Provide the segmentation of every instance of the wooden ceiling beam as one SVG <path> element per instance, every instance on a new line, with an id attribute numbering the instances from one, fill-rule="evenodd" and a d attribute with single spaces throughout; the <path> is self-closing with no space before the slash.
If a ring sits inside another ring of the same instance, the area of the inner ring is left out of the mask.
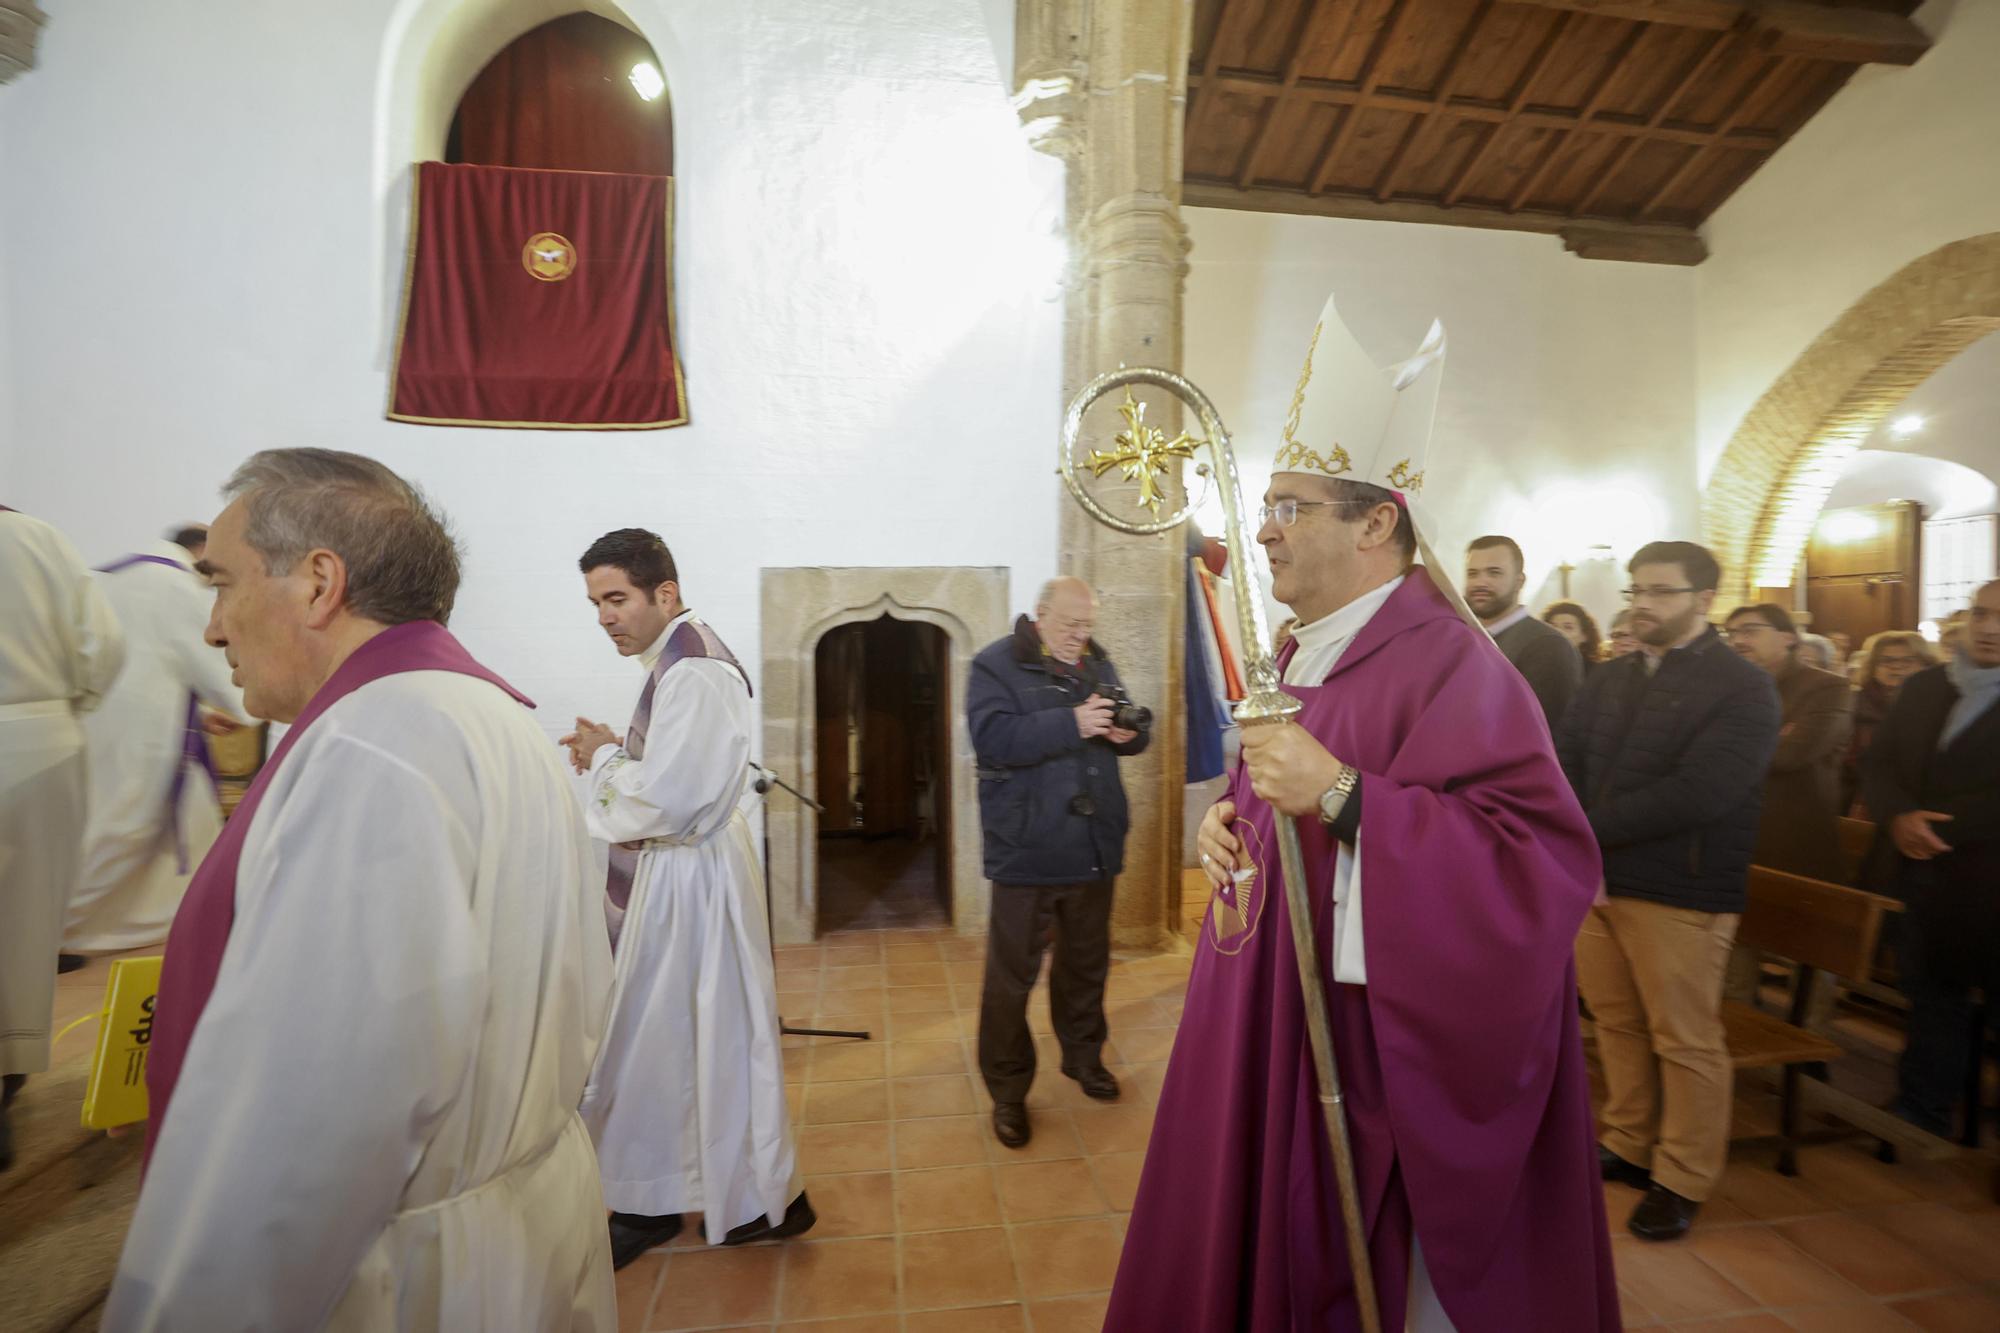
<path id="1" fill-rule="evenodd" d="M 1600 112 L 1612 86 L 1625 71 L 1626 65 L 1647 29 L 1634 24 L 1629 34 L 1624 38 L 1604 73 L 1579 111 L 1577 127 L 1556 131 L 1551 137 L 1551 142 L 1507 204 L 1509 212 L 1520 209 L 1541 183 L 1568 141 L 1580 129 L 1587 126 Z"/>
<path id="2" fill-rule="evenodd" d="M 1533 91 L 1547 67 L 1547 55 L 1560 43 L 1575 15 L 1566 11 L 1559 14 L 1540 51 L 1540 55 L 1526 72 L 1499 121 L 1482 140 L 1444 191 L 1443 202 L 1448 208 L 1457 204 L 1510 124 L 1516 122 L 1523 114 Z"/>
<path id="3" fill-rule="evenodd" d="M 1380 202 L 1367 195 L 1332 193 L 1313 195 L 1297 190 L 1266 187 L 1240 191 L 1230 182 L 1189 178 L 1183 184 L 1183 205 L 1305 215 L 1509 230 L 1561 236 L 1566 248 L 1582 257 L 1683 265 L 1699 264 L 1708 252 L 1697 230 L 1691 227 L 1620 222 L 1579 221 L 1561 214 L 1466 206 L 1448 208 L 1435 204 L 1410 201 Z"/>
<path id="4" fill-rule="evenodd" d="M 1295 27 L 1287 48 L 1291 52 L 1283 78 L 1273 91 L 1265 113 L 1237 175 L 1238 188 L 1248 188 L 1254 185 L 1261 158 L 1269 144 L 1273 129 L 1289 99 L 1289 95 L 1301 77 L 1307 48 L 1306 39 L 1333 0 L 1311 0 L 1303 12 L 1303 20 Z M 1336 53 L 1345 44 L 1360 6 L 1360 0 L 1349 0 L 1347 16 L 1340 35 L 1333 48 Z"/>
<path id="5" fill-rule="evenodd" d="M 1221 52 L 1235 36 L 1252 5 L 1249 0 L 1224 0 L 1216 29 L 1205 58 L 1200 76 L 1191 75 L 1189 81 L 1193 101 L 1183 133 L 1183 143 L 1195 142 L 1208 114 L 1217 100 L 1216 93 L 1224 89 L 1222 83 L 1215 77 L 1221 69 Z"/>
<path id="6" fill-rule="evenodd" d="M 1374 193 L 1377 201 L 1385 201 L 1393 196 L 1412 157 L 1422 157 L 1414 150 L 1420 141 L 1427 152 L 1440 136 L 1449 118 L 1444 109 L 1454 96 L 1463 73 L 1465 60 L 1493 8 L 1495 0 L 1482 0 L 1443 69 L 1432 104 L 1432 109 L 1414 122 L 1396 148 Z"/>
<path id="7" fill-rule="evenodd" d="M 1394 89 L 1379 89 L 1365 96 L 1352 84 L 1302 79 L 1291 92 L 1294 99 L 1405 112 L 1423 112 L 1438 105 L 1429 95 Z M 1448 102 L 1443 109 L 1460 118 L 1495 123 L 1510 121 L 1529 127 L 1581 128 L 1577 112 L 1527 107 L 1512 113 L 1507 105 L 1463 97 Z M 1587 126 L 1590 131 L 1625 136 L 1639 135 L 1694 145 L 1706 145 L 1715 138 L 1715 127 L 1685 123 L 1650 124 L 1647 119 L 1623 115 L 1601 115 Z M 1208 80 L 1191 76 L 1191 88 L 1210 81 L 1224 90 L 1254 96 L 1270 96 L 1279 83 L 1277 76 L 1225 71 Z M 1781 135 L 1767 131 L 1738 129 L 1730 131 L 1728 147 L 1773 150 L 1783 142 Z"/>
<path id="8" fill-rule="evenodd" d="M 1790 72 L 1799 57 L 1782 56 L 1771 58 L 1750 82 L 1732 109 L 1716 129 L 1716 140 L 1710 144 L 1695 149 L 1665 181 L 1651 193 L 1635 214 L 1635 220 L 1643 220 L 1652 216 L 1693 171 L 1739 122 L 1775 80 Z"/>
<path id="9" fill-rule="evenodd" d="M 1587 215 L 1600 196 L 1642 146 L 1684 97 L 1712 68 L 1734 41 L 1742 40 L 1747 28 L 1740 27 L 1714 35 L 1662 99 L 1646 123 L 1646 132 L 1629 137 L 1619 148 L 1611 161 L 1598 173 L 1596 179 L 1577 207 L 1578 214 Z"/>
<path id="10" fill-rule="evenodd" d="M 1340 121 L 1327 147 L 1320 157 L 1308 187 L 1308 193 L 1317 194 L 1325 188 L 1359 120 L 1362 107 L 1377 90 L 1384 74 L 1386 54 L 1401 35 L 1405 22 L 1420 6 L 1417 0 L 1400 0 L 1382 31 L 1382 35 L 1372 46 L 1365 60 L 1357 86 L 1360 99 Z"/>
<path id="11" fill-rule="evenodd" d="M 1908 17 L 1881 10 L 1831 6 L 1814 0 L 1507 0 L 1512 3 L 1599 16 L 1722 31 L 1745 21 L 1770 40 L 1773 54 L 1854 64 L 1877 63 L 1911 65 L 1929 49 L 1932 39 Z"/>

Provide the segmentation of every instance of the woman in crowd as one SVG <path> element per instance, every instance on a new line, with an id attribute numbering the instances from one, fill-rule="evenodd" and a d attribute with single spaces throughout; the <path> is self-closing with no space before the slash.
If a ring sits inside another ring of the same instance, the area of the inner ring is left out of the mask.
<path id="1" fill-rule="evenodd" d="M 1573 601 L 1557 601 L 1545 608 L 1541 615 L 1542 620 L 1559 631 L 1576 648 L 1582 659 L 1587 673 L 1604 659 L 1603 642 L 1597 623 L 1585 608 Z"/>
<path id="2" fill-rule="evenodd" d="M 1880 722 L 1886 717 L 1902 684 L 1917 672 L 1937 663 L 1940 659 L 1936 649 L 1916 631 L 1883 631 L 1870 636 L 1862 645 L 1854 704 L 1852 733 L 1842 766 L 1842 806 L 1858 817 L 1866 817 L 1857 800 L 1860 763 Z"/>
<path id="3" fill-rule="evenodd" d="M 1617 612 L 1610 623 L 1604 660 L 1608 661 L 1628 655 L 1638 650 L 1639 642 L 1631 629 L 1632 610 L 1628 607 Z"/>

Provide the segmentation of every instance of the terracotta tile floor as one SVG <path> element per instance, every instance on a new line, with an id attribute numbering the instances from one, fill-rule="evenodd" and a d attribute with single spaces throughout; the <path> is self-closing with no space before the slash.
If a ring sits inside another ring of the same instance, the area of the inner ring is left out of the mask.
<path id="1" fill-rule="evenodd" d="M 1029 1009 L 1044 1064 L 1029 1102 L 1037 1136 L 1025 1151 L 1008 1151 L 992 1140 L 973 1050 L 984 943 L 929 928 L 834 934 L 816 945 L 779 951 L 779 1004 L 789 1023 L 871 1030 L 873 1042 L 787 1037 L 787 1076 L 807 1184 L 822 1221 L 805 1241 L 711 1251 L 685 1237 L 619 1275 L 622 1330 L 809 1329 L 829 1333 L 1097 1330 L 1100 1326 L 1185 988 L 1187 958 L 1116 960 L 1107 998 L 1112 1040 L 1105 1059 L 1127 1088 L 1119 1105 L 1092 1103 L 1056 1071 L 1043 987 Z M 1990 1193 L 1991 1158 L 1884 1166 L 1863 1143 L 1807 1148 L 1798 1178 L 1778 1176 L 1768 1153 L 1736 1155 L 1721 1190 L 1686 1243 L 1648 1246 L 1623 1231 L 1636 1191 L 1604 1187 L 1628 1328 L 1833 1333 L 1855 1330 L 2000 1331 L 2000 1212 Z M 1770 1095 L 1747 1087 L 1738 1099 L 1739 1130 L 1761 1133 L 1772 1117 Z"/>

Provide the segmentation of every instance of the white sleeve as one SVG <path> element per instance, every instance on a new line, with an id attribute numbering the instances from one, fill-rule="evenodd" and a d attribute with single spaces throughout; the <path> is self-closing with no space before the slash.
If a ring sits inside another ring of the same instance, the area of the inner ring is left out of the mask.
<path id="1" fill-rule="evenodd" d="M 204 637 L 209 613 L 208 600 L 197 586 L 176 592 L 176 603 L 186 602 L 185 611 L 177 605 L 177 618 L 184 621 L 184 627 L 176 630 L 175 649 L 182 663 L 183 674 L 190 688 L 204 704 L 227 714 L 239 722 L 249 722 L 240 688 L 235 685 L 225 652 L 207 644 Z"/>
<path id="2" fill-rule="evenodd" d="M 72 706 L 78 714 L 94 711 L 118 676 L 125 662 L 125 635 L 96 578 L 86 568 L 68 540 L 56 534 L 64 560 L 74 569 L 75 581 L 67 626 L 72 666 Z"/>
<path id="3" fill-rule="evenodd" d="M 267 836 L 257 829 L 238 878 L 236 919 L 214 989 L 194 1035 L 148 1173 L 105 1314 L 104 1329 L 230 1333 L 322 1327 L 367 1251 L 392 1218 L 435 1126 L 456 1098 L 467 1074 L 490 984 L 468 898 L 477 857 L 473 838 L 443 792 L 421 773 L 361 740 L 320 735 Z"/>
<path id="4" fill-rule="evenodd" d="M 1343 844 L 1338 846 L 1333 888 L 1334 908 L 1333 943 L 1334 950 L 1333 977 L 1338 984 L 1367 985 L 1363 926 L 1360 836 L 1358 831 L 1352 853 Z"/>
<path id="5" fill-rule="evenodd" d="M 744 684 L 726 664 L 704 659 L 680 663 L 664 675 L 654 697 L 643 759 L 633 759 L 622 746 L 605 746 L 594 756 L 589 773 L 590 795 L 585 808 L 591 834 L 601 840 L 621 842 L 660 837 L 682 839 L 707 836 L 727 823 L 742 792 L 748 769 L 750 742 L 742 717 L 746 701 Z"/>

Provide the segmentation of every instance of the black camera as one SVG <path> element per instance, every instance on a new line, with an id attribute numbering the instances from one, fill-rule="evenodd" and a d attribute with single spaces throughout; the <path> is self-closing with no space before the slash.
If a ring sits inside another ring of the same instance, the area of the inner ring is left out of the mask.
<path id="1" fill-rule="evenodd" d="M 1102 687 L 1102 696 L 1114 704 L 1111 720 L 1112 726 L 1121 730 L 1141 733 L 1149 731 L 1153 716 L 1149 708 L 1134 703 L 1122 686 L 1108 685 Z"/>

